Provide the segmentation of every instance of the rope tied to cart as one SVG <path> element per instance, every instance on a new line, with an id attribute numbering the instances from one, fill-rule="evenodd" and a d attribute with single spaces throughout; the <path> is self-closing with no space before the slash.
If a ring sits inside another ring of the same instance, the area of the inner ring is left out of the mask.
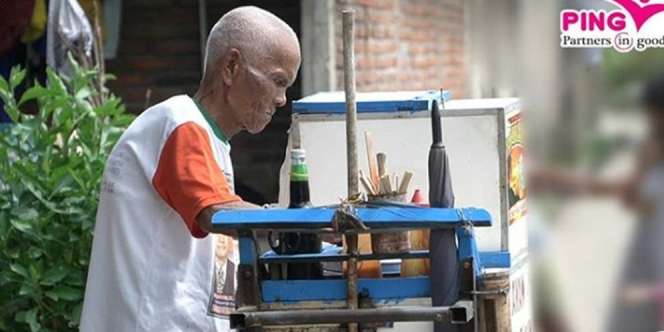
<path id="1" fill-rule="evenodd" d="M 456 212 L 458 217 L 462 224 L 462 226 L 461 227 L 468 231 L 471 235 L 474 235 L 474 226 L 471 220 L 468 219 L 465 215 L 464 210 L 466 209 L 460 208 L 455 210 L 457 211 Z"/>
<path id="2" fill-rule="evenodd" d="M 341 202 L 336 209 L 332 222 L 333 230 L 339 234 L 343 234 L 350 231 L 355 232 L 368 231 L 369 229 L 358 216 L 357 213 L 356 207 L 364 202 L 360 194 L 358 194 L 341 201 Z"/>

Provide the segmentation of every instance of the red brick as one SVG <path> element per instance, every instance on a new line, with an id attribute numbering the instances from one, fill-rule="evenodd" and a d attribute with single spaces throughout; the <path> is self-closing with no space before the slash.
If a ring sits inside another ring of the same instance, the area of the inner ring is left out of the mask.
<path id="1" fill-rule="evenodd" d="M 137 39 L 133 40 L 122 40 L 118 47 L 118 51 L 119 55 L 130 54 L 134 55 L 137 54 L 143 54 L 148 52 L 148 43 L 144 40 Z"/>
<path id="2" fill-rule="evenodd" d="M 373 68 L 374 66 L 374 60 L 370 57 L 366 56 L 356 57 L 356 67 L 359 68 L 364 69 Z"/>
<path id="3" fill-rule="evenodd" d="M 132 39 L 138 38 L 145 39 L 146 42 L 162 42 L 171 38 L 192 38 L 196 41 L 199 37 L 199 30 L 198 25 L 180 25 L 160 24 L 156 25 L 146 24 L 131 30 L 131 35 Z"/>
<path id="4" fill-rule="evenodd" d="M 380 23 L 389 23 L 393 22 L 395 15 L 391 12 L 393 11 L 379 10 L 368 10 L 367 17 L 367 21 L 373 24 Z"/>
<path id="5" fill-rule="evenodd" d="M 368 44 L 369 46 L 368 50 L 376 54 L 389 54 L 396 55 L 398 52 L 398 45 L 394 39 L 381 39 L 375 40 L 371 39 Z"/>
<path id="6" fill-rule="evenodd" d="M 452 86 L 456 90 L 463 90 L 467 76 L 465 64 L 464 25 L 464 0 L 392 0 L 388 1 L 366 0 L 336 0 L 337 7 L 345 3 L 353 6 L 356 10 L 356 29 L 357 82 L 359 90 L 366 91 L 399 90 L 435 88 Z M 337 66 L 338 87 L 343 87 L 342 79 L 340 17 L 334 21 L 337 28 Z M 455 97 L 461 95 L 455 90 Z"/>
<path id="7" fill-rule="evenodd" d="M 171 40 L 166 40 L 162 42 L 158 43 L 152 43 L 150 46 L 150 51 L 163 56 L 164 54 L 171 55 L 177 55 L 190 54 L 200 55 L 200 39 L 173 39 Z"/>
<path id="8" fill-rule="evenodd" d="M 139 56 L 127 57 L 126 62 L 127 66 L 136 70 L 165 70 L 177 68 L 179 70 L 200 67 L 200 57 L 194 56 L 164 57 L 157 55 L 148 55 L 144 56 Z"/>
<path id="9" fill-rule="evenodd" d="M 375 60 L 374 63 L 375 68 L 392 68 L 396 66 L 397 62 L 397 61 L 396 57 L 392 56 L 388 57 L 382 57 L 378 59 Z"/>
<path id="10" fill-rule="evenodd" d="M 369 28 L 367 24 L 365 23 L 360 23 L 355 25 L 355 37 L 358 39 L 367 38 L 369 35 Z"/>
<path id="11" fill-rule="evenodd" d="M 149 85 L 153 83 L 153 78 L 150 76 L 136 71 L 131 73 L 123 73 L 117 76 L 117 80 L 116 81 L 118 85 L 127 86 L 145 86 Z"/>
<path id="12" fill-rule="evenodd" d="M 165 22 L 170 26 L 189 26 L 198 27 L 198 13 L 196 9 L 191 9 L 183 10 L 182 8 L 174 7 L 161 7 L 157 9 L 149 11 L 141 10 L 127 11 L 123 12 L 123 24 L 122 29 L 129 33 L 137 32 L 132 29 L 141 29 L 149 25 L 152 26 L 161 26 L 166 25 Z"/>

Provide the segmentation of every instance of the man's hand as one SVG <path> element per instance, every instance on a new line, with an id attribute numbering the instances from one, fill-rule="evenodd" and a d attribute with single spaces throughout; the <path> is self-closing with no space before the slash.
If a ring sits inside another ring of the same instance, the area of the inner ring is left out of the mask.
<path id="1" fill-rule="evenodd" d="M 213 215 L 217 212 L 224 210 L 247 209 L 260 209 L 260 206 L 243 201 L 237 201 L 224 204 L 214 205 L 205 208 L 200 212 L 196 218 L 198 225 L 204 230 L 208 232 L 212 232 L 212 226 L 211 219 Z M 230 230 L 228 231 L 219 232 L 230 236 L 237 237 L 237 232 Z"/>

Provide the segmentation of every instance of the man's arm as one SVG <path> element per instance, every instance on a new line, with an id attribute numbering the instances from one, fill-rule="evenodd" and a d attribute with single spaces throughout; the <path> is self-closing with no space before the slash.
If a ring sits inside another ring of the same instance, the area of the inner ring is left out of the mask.
<path id="1" fill-rule="evenodd" d="M 644 201 L 640 194 L 640 188 L 643 182 L 643 178 L 658 160 L 662 158 L 661 153 L 654 138 L 652 138 L 644 143 L 638 154 L 636 166 L 627 181 L 621 196 L 623 202 L 627 207 L 643 214 L 646 214 L 650 212 L 651 208 L 648 203 Z"/>
<path id="2" fill-rule="evenodd" d="M 257 205 L 243 201 L 228 202 L 230 203 L 212 205 L 205 208 L 200 212 L 196 218 L 196 222 L 197 222 L 200 228 L 210 233 L 212 229 L 211 219 L 213 215 L 217 212 L 224 210 L 247 209 L 260 209 L 261 207 Z M 235 237 L 238 235 L 235 231 L 228 231 L 226 232 L 220 232 L 223 234 Z"/>
<path id="3" fill-rule="evenodd" d="M 608 179 L 600 178 L 588 173 L 578 173 L 567 169 L 551 167 L 535 167 L 530 168 L 528 176 L 528 186 L 531 193 L 540 193 L 544 192 L 571 195 L 615 196 L 621 194 L 627 181 L 626 179 Z"/>
<path id="4" fill-rule="evenodd" d="M 531 167 L 528 176 L 528 185 L 531 192 L 545 192 L 578 195 L 587 195 L 619 198 L 627 207 L 639 212 L 646 212 L 648 207 L 642 200 L 639 194 L 639 190 L 644 176 L 656 161 L 660 159 L 661 155 L 653 141 L 648 141 L 643 144 L 638 153 L 635 166 L 629 175 L 610 179 L 598 177 L 592 174 L 579 174 L 560 168 Z"/>

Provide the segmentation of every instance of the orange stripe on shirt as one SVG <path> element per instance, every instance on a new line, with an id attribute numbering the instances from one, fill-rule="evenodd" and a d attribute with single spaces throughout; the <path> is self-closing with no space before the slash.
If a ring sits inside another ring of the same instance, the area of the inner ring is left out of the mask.
<path id="1" fill-rule="evenodd" d="M 159 194 L 182 218 L 193 236 L 199 238 L 205 237 L 208 233 L 200 228 L 195 218 L 204 208 L 217 204 L 221 204 L 242 200 L 231 191 L 223 172 L 220 168 L 214 157 L 207 132 L 201 127 L 193 122 L 186 122 L 175 129 L 168 138 L 161 152 L 158 166 L 152 181 L 154 187 Z"/>

